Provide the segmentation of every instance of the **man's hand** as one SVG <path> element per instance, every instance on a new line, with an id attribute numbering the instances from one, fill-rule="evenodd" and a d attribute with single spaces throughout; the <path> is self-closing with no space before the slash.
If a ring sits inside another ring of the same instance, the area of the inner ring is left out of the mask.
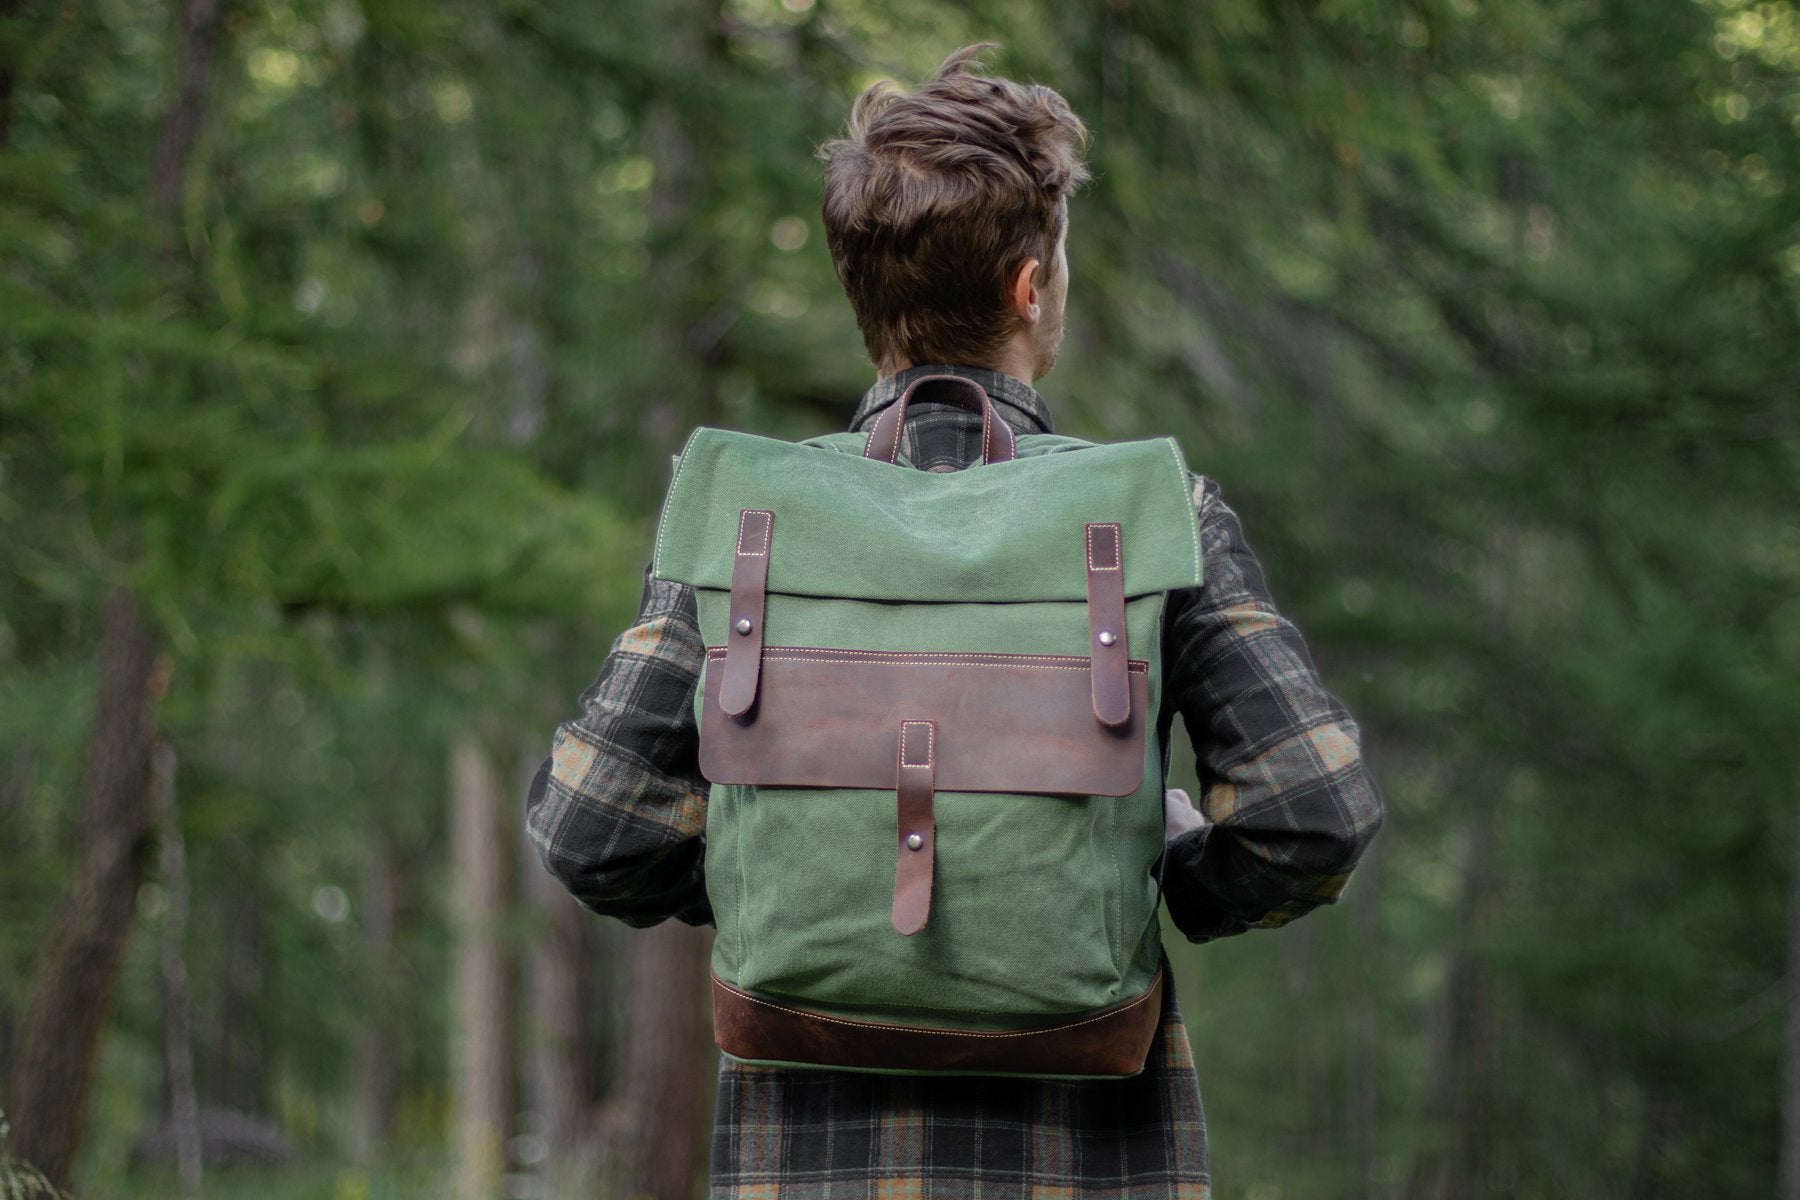
<path id="1" fill-rule="evenodd" d="M 1195 806 L 1186 792 L 1181 789 L 1168 789 L 1165 793 L 1165 844 L 1186 833 L 1207 825 L 1207 818 Z"/>

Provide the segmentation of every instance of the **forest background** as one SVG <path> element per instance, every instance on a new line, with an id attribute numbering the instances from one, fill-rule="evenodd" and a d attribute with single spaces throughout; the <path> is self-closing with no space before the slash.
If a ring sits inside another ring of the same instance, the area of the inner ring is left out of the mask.
<path id="1" fill-rule="evenodd" d="M 1800 955 L 1795 952 L 1800 629 L 1800 22 L 1793 0 L 964 0 L 690 0 L 592 5 L 550 0 L 0 0 L 0 1102 L 11 1128 L 0 1172 L 28 1195 L 47 1177 L 82 1198 L 692 1196 L 709 1122 L 704 932 L 632 932 L 582 914 L 539 870 L 521 835 L 523 784 L 634 606 L 668 456 L 697 422 L 797 437 L 839 428 L 871 375 L 822 243 L 814 152 L 873 78 L 920 79 L 960 43 L 999 40 L 996 68 L 1060 88 L 1092 126 L 1095 182 L 1073 205 L 1069 342 L 1045 389 L 1063 431 L 1099 439 L 1171 433 L 1224 488 L 1331 683 L 1360 718 L 1390 806 L 1389 826 L 1342 904 L 1283 930 L 1173 951 L 1210 1119 L 1219 1200 L 1800 1197 Z"/>

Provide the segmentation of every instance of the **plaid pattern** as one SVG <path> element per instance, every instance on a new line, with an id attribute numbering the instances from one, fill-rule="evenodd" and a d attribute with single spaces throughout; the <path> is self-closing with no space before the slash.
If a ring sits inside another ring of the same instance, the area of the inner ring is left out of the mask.
<path id="1" fill-rule="evenodd" d="M 1209 1193 L 1205 1125 L 1189 1045 L 1171 985 L 1147 1069 L 1132 1080 L 1083 1082 L 882 1076 L 721 1064 L 713 1151 L 712 1195 L 731 1198 L 1072 1197 L 1205 1198 Z M 1236 517 L 1210 479 L 1193 481 L 1205 552 L 1206 587 L 1173 595 L 1165 616 L 1165 726 L 1180 714 L 1200 755 L 1202 825 L 1171 841 L 1165 856 L 1165 898 L 1176 927 L 1196 942 L 1284 922 L 1334 898 L 1382 820 L 1381 802 L 1362 766 L 1355 724 L 1321 685 L 1299 632 L 1277 612 Z M 711 921 L 703 882 L 705 785 L 698 772 L 693 700 L 704 657 L 689 588 L 649 580 L 637 623 L 617 640 L 596 683 L 582 696 L 583 716 L 562 725 L 528 796 L 527 827 L 547 867 L 587 908 L 642 926 L 671 916 L 695 924 Z M 864 395 L 852 425 L 863 430 L 920 374 L 947 372 L 973 378 L 987 389 L 1003 418 L 1019 433 L 1051 432 L 1049 411 L 1033 388 L 991 370 L 920 366 L 880 381 Z M 959 469 L 980 456 L 980 418 L 956 406 L 923 402 L 910 409 L 900 452 L 916 468 Z"/>
<path id="2" fill-rule="evenodd" d="M 641 927 L 675 916 L 693 925 L 712 922 L 703 882 L 705 784 L 698 771 L 698 730 L 693 717 L 694 694 L 704 658 L 691 589 L 648 578 L 636 623 L 617 638 L 599 676 L 581 698 L 584 716 L 559 726 L 549 756 L 533 780 L 528 798 L 527 829 L 547 869 L 587 908 Z"/>
<path id="3" fill-rule="evenodd" d="M 840 1200 L 1023 1198 L 1160 1198 L 1206 1200 L 1208 1194 L 1204 1117 L 1184 1027 L 1171 990 L 1165 992 L 1163 1020 L 1145 1072 L 1130 1080 L 1081 1083 L 1009 1079 L 897 1077 L 762 1067 L 726 1061 L 720 1073 L 713 1151 L 713 1197 L 742 1200 Z"/>
<path id="4" fill-rule="evenodd" d="M 1361 758 L 1358 729 L 1348 713 L 1323 687 L 1299 630 L 1274 608 L 1260 565 L 1214 481 L 1196 476 L 1194 492 L 1200 515 L 1206 580 L 1204 588 L 1174 594 L 1165 614 L 1165 720 L 1179 712 L 1197 752 L 1204 825 L 1175 839 L 1166 852 L 1164 897 L 1173 922 L 1195 942 L 1282 924 L 1339 896 L 1354 865 L 1383 822 L 1383 804 Z"/>

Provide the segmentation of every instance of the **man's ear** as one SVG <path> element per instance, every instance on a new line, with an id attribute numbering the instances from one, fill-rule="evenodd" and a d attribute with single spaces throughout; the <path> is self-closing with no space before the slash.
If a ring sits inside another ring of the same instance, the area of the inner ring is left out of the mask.
<path id="1" fill-rule="evenodd" d="M 1041 312 L 1037 281 L 1041 263 L 1035 258 L 1028 258 L 1019 264 L 1009 278 L 1007 289 L 1008 306 L 1020 319 L 1028 324 L 1034 324 L 1039 320 Z"/>

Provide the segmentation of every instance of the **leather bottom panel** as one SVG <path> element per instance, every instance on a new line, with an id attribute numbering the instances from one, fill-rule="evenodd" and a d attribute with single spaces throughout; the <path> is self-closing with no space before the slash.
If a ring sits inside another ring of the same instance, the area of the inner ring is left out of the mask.
<path id="1" fill-rule="evenodd" d="M 1160 970 L 1151 987 L 1139 996 L 1108 1009 L 1041 1027 L 1012 1031 L 962 1031 L 843 1019 L 755 996 L 713 977 L 712 992 L 716 1042 L 728 1055 L 745 1060 L 896 1073 L 991 1074 L 1068 1077 L 1129 1077 L 1142 1071 L 1161 1016 L 1164 979 Z"/>

